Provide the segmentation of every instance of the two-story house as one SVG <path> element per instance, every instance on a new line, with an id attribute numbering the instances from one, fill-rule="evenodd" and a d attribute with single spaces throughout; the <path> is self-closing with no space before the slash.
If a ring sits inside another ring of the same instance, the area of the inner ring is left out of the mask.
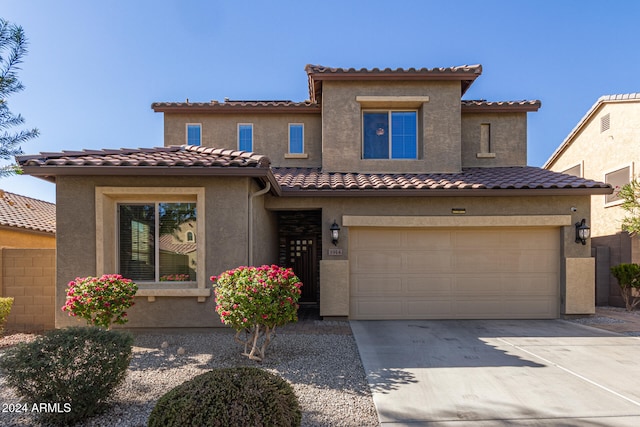
<path id="1" fill-rule="evenodd" d="M 596 291 L 596 302 L 600 305 L 613 305 L 624 306 L 617 281 L 609 274 L 610 267 L 622 263 L 640 262 L 640 236 L 631 236 L 621 230 L 622 219 L 629 214 L 621 208 L 622 200 L 617 193 L 620 188 L 638 176 L 638 166 L 640 162 L 640 93 L 604 95 L 597 100 L 545 163 L 544 168 L 577 176 L 593 178 L 610 184 L 614 189 L 613 193 L 594 196 L 591 201 L 592 231 L 592 248 L 597 261 Z"/>
<path id="2" fill-rule="evenodd" d="M 365 319 L 552 318 L 567 314 L 594 313 L 594 266 L 588 239 L 576 239 L 577 224 L 590 222 L 590 195 L 611 193 L 610 185 L 526 165 L 527 113 L 538 110 L 540 101 L 491 102 L 462 100 L 463 94 L 481 73 L 481 65 L 445 68 L 397 69 L 349 69 L 306 66 L 310 94 L 307 101 L 228 101 L 153 103 L 153 110 L 164 114 L 165 147 L 53 153 L 19 157 L 24 172 L 57 182 L 58 230 L 58 304 L 63 305 L 65 283 L 77 276 L 119 272 L 132 265 L 129 276 L 139 284 L 137 303 L 130 313 L 130 326 L 218 326 L 209 277 L 239 265 L 273 263 L 291 266 L 304 283 L 302 302 L 320 304 L 320 315 Z M 178 267 L 164 264 L 160 252 L 161 230 L 173 230 L 188 219 L 195 222 L 193 272 L 186 281 L 160 281 L 161 277 Z M 56 322 L 60 326 L 72 323 L 61 313 Z"/>

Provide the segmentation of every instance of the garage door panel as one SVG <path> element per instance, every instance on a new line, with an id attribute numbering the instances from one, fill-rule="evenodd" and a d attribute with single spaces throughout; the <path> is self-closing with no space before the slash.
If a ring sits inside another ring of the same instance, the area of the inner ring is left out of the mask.
<path id="1" fill-rule="evenodd" d="M 351 287 L 350 316 L 355 319 L 523 318 L 556 318 L 559 312 L 560 232 L 558 228 L 508 228 L 497 227 L 488 229 L 368 228 L 350 228 L 350 250 Z"/>
<path id="2" fill-rule="evenodd" d="M 383 273 L 390 271 L 402 271 L 403 265 L 403 256 L 401 252 L 379 251 L 381 252 L 367 251 L 363 251 L 362 253 L 352 254 L 353 264 L 355 272 L 368 273 L 376 272 Z"/>

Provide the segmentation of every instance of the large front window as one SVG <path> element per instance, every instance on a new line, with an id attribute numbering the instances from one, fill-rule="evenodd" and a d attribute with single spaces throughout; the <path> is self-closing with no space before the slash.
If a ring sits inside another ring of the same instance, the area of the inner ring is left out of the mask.
<path id="1" fill-rule="evenodd" d="M 197 247 L 193 237 L 196 227 L 196 202 L 176 202 L 166 203 L 158 202 L 156 203 L 124 203 L 118 205 L 119 219 L 119 273 L 135 281 L 146 282 L 172 281 L 177 282 L 195 282 L 197 266 Z"/>
<path id="2" fill-rule="evenodd" d="M 417 111 L 365 111 L 363 114 L 363 159 L 417 159 Z"/>

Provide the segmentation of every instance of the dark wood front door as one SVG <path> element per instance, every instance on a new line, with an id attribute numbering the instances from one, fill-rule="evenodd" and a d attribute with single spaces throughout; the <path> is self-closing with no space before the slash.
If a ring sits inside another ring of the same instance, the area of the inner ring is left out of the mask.
<path id="1" fill-rule="evenodd" d="M 316 268 L 316 243 L 313 237 L 288 236 L 287 241 L 287 257 L 288 267 L 292 268 L 294 272 L 303 283 L 300 303 L 316 303 L 316 279 L 317 275 Z"/>

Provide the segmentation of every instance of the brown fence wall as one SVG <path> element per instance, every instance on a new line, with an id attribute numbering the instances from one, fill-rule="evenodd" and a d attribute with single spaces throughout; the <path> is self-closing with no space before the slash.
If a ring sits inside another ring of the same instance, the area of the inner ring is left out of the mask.
<path id="1" fill-rule="evenodd" d="M 14 297 L 13 307 L 5 325 L 5 331 L 38 331 L 54 329 L 55 325 L 55 284 L 56 258 L 55 249 L 34 249 L 0 248 L 0 270 L 2 274 L 0 278 L 0 297 Z"/>

